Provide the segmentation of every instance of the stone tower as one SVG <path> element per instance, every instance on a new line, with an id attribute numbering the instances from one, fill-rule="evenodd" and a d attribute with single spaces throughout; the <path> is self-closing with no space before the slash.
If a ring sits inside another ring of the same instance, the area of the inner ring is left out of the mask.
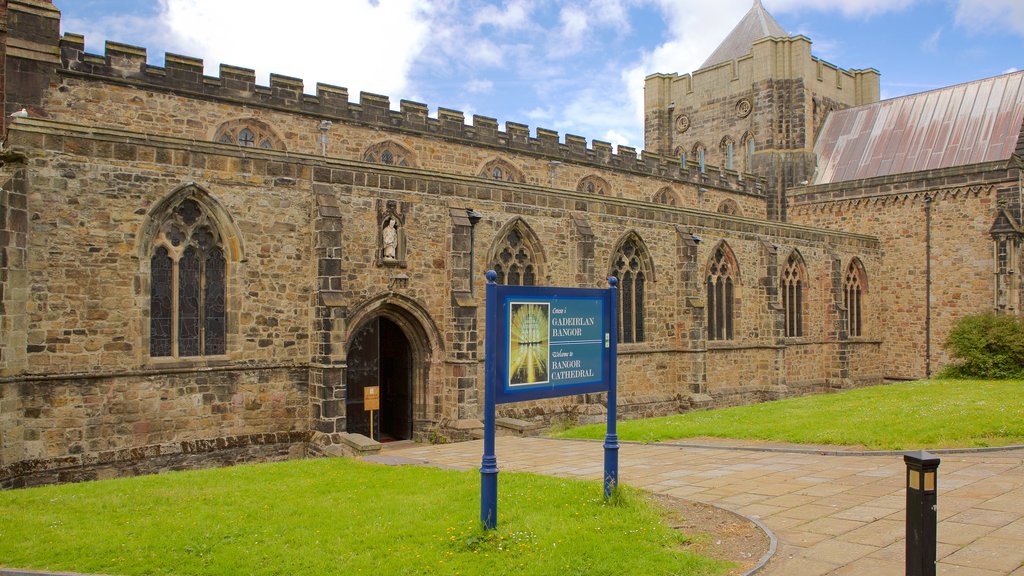
<path id="1" fill-rule="evenodd" d="M 815 171 L 814 138 L 829 110 L 876 102 L 879 97 L 879 73 L 875 69 L 845 70 L 812 56 L 810 39 L 801 35 L 789 36 L 758 0 L 700 68 L 689 74 L 657 73 L 645 78 L 645 149 L 680 158 L 699 169 L 706 163 L 766 178 L 769 195 L 768 215 L 770 219 L 786 220 L 785 189 L 809 180 Z"/>

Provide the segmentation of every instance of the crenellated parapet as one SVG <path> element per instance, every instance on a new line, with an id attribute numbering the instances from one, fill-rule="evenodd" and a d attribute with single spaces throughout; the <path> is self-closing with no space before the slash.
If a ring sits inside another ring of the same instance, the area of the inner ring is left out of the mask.
<path id="1" fill-rule="evenodd" d="M 438 107 L 436 117 L 431 116 L 427 105 L 405 100 L 400 101 L 398 110 L 393 110 L 388 96 L 361 92 L 357 102 L 350 101 L 347 88 L 317 82 L 315 94 L 305 94 L 302 79 L 271 73 L 268 87 L 257 84 L 255 70 L 221 64 L 218 77 L 205 76 L 203 59 L 166 52 L 163 67 L 148 64 L 146 48 L 107 41 L 104 55 L 86 53 L 84 36 L 68 33 L 59 41 L 63 72 L 144 86 L 184 95 L 226 101 L 249 106 L 261 106 L 338 122 L 454 140 L 474 146 L 492 147 L 512 153 L 529 154 L 553 161 L 581 163 L 674 180 L 682 184 L 720 188 L 757 196 L 764 196 L 764 181 L 750 176 L 708 165 L 703 173 L 695 163 L 682 164 L 676 159 L 621 145 L 614 151 L 611 143 L 595 140 L 588 144 L 584 137 L 568 134 L 561 138 L 558 132 L 538 127 L 532 136 L 530 126 L 506 121 L 503 131 L 496 119 L 474 114 L 470 125 L 462 111 Z"/>

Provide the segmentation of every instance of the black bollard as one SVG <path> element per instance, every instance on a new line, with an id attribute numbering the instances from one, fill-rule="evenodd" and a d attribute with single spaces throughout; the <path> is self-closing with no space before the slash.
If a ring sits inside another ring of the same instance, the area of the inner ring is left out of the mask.
<path id="1" fill-rule="evenodd" d="M 903 455 L 907 467 L 906 486 L 906 576 L 936 576 L 937 482 L 937 469 L 940 459 L 924 451 L 918 451 Z"/>

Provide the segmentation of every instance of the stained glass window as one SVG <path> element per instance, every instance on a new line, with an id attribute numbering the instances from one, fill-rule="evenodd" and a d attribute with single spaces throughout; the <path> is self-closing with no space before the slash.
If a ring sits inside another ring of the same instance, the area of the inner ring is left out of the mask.
<path id="1" fill-rule="evenodd" d="M 806 273 L 802 260 L 797 254 L 793 253 L 789 257 L 782 274 L 781 281 L 782 304 L 785 318 L 784 331 L 786 337 L 796 337 L 803 336 L 803 293 L 806 288 Z"/>
<path id="2" fill-rule="evenodd" d="M 517 222 L 504 236 L 489 267 L 497 273 L 497 284 L 531 286 L 536 285 L 538 274 L 535 251 L 527 240 L 521 224 Z"/>
<path id="3" fill-rule="evenodd" d="M 219 234 L 213 221 L 196 200 L 188 197 L 172 209 L 161 224 L 151 259 L 150 282 L 150 355 L 154 357 L 187 357 L 224 354 L 226 350 L 226 263 Z"/>
<path id="4" fill-rule="evenodd" d="M 641 342 L 645 340 L 645 332 L 644 328 L 645 314 L 646 281 L 648 274 L 645 253 L 636 238 L 628 238 L 620 247 L 613 262 L 612 274 L 619 282 L 619 341 L 624 343 Z"/>
<path id="5" fill-rule="evenodd" d="M 846 323 L 848 335 L 852 337 L 863 336 L 862 304 L 866 285 L 866 277 L 863 266 L 858 258 L 854 258 L 848 268 L 843 287 L 843 303 L 846 310 Z"/>
<path id="6" fill-rule="evenodd" d="M 706 278 L 707 290 L 707 327 L 709 340 L 732 340 L 734 336 L 734 318 L 735 282 L 736 266 L 731 251 L 727 246 L 722 245 L 717 248 L 709 264 Z"/>

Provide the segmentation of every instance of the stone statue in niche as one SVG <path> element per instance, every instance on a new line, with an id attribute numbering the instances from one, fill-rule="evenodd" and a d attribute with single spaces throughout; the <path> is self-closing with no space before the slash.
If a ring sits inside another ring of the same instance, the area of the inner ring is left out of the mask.
<path id="1" fill-rule="evenodd" d="M 397 219 L 393 217 L 388 217 L 385 221 L 382 231 L 383 259 L 386 261 L 392 262 L 397 259 L 398 241 L 399 232 Z"/>

